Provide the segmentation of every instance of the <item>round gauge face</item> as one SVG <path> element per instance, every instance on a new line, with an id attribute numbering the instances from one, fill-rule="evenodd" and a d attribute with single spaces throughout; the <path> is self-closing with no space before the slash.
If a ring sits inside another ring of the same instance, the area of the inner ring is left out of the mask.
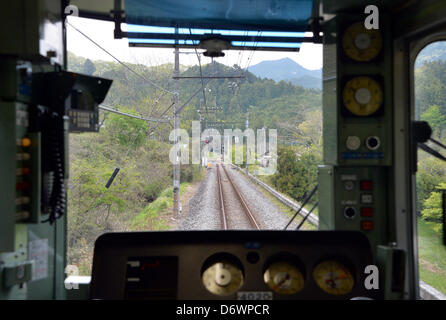
<path id="1" fill-rule="evenodd" d="M 277 262 L 270 265 L 266 270 L 264 274 L 264 280 L 267 285 L 275 292 L 279 294 L 286 295 L 291 295 L 296 293 L 303 289 L 304 285 L 304 278 L 302 274 L 298 268 L 294 264 L 286 262 Z"/>
<path id="2" fill-rule="evenodd" d="M 365 62 L 370 61 L 378 55 L 382 48 L 382 39 L 381 34 L 379 30 L 373 29 L 369 30 L 364 27 L 363 23 L 358 22 L 354 24 L 347 28 L 344 34 L 343 39 L 343 48 L 348 57 L 356 61 L 361 62 Z"/>
<path id="3" fill-rule="evenodd" d="M 227 261 L 221 261 L 213 264 L 204 271 L 202 275 L 202 282 L 206 289 L 210 292 L 216 295 L 225 296 L 230 295 L 234 293 L 242 286 L 243 282 L 243 275 L 242 270 L 233 264 Z"/>
<path id="4" fill-rule="evenodd" d="M 316 282 L 321 289 L 326 292 L 333 295 L 344 295 L 349 293 L 353 288 L 354 284 L 354 280 L 352 275 L 350 271 L 343 265 L 337 261 L 329 260 L 330 261 L 325 261 L 317 265 L 313 272 L 313 276 Z"/>
<path id="5" fill-rule="evenodd" d="M 359 76 L 348 81 L 345 86 L 343 92 L 343 101 L 346 108 L 353 114 L 357 116 L 368 116 L 373 114 L 378 111 L 382 104 L 383 100 L 383 93 L 380 84 L 375 80 L 369 77 L 363 76 Z"/>

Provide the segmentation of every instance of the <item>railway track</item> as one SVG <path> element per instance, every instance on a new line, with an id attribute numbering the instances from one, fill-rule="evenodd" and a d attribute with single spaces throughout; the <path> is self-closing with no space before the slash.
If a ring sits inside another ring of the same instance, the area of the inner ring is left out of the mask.
<path id="1" fill-rule="evenodd" d="M 260 225 L 255 216 L 249 207 L 246 200 L 232 180 L 225 166 L 221 164 L 217 164 L 216 168 L 217 170 L 217 178 L 221 225 L 223 230 L 232 229 L 253 229 L 260 230 Z"/>

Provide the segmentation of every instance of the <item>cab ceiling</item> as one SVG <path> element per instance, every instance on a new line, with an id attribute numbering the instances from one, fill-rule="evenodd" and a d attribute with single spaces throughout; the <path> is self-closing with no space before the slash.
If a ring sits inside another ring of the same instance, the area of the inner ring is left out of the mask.
<path id="1" fill-rule="evenodd" d="M 95 0 L 96 1 L 88 0 L 71 0 L 70 4 L 78 7 L 79 11 L 79 16 L 87 18 L 91 18 L 105 20 L 113 20 L 111 13 L 112 10 L 114 10 L 116 0 L 99 0 L 101 1 Z M 124 9 L 125 7 L 125 0 L 118 0 L 121 4 L 121 8 Z"/>

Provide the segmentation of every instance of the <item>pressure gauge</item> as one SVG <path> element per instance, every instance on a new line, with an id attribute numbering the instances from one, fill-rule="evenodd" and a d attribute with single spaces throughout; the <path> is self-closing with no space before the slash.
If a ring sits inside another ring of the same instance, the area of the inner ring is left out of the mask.
<path id="1" fill-rule="evenodd" d="M 354 280 L 352 275 L 348 268 L 342 264 L 336 261 L 332 260 L 328 260 L 321 263 L 316 266 L 313 272 L 313 276 L 317 284 L 321 289 L 327 293 L 334 295 L 344 295 L 349 293 L 353 288 L 354 284 Z"/>
<path id="2" fill-rule="evenodd" d="M 345 86 L 343 92 L 343 101 L 346 109 L 356 116 L 370 116 L 379 110 L 383 101 L 383 93 L 380 84 L 375 80 L 366 76 L 359 76 L 348 81 Z"/>
<path id="3" fill-rule="evenodd" d="M 266 270 L 264 274 L 264 280 L 267 285 L 275 292 L 279 294 L 288 295 L 294 294 L 300 291 L 304 286 L 304 278 L 300 270 L 293 263 L 285 262 L 277 262 L 270 265 Z"/>
<path id="4" fill-rule="evenodd" d="M 348 57 L 356 61 L 361 62 L 365 62 L 370 61 L 378 55 L 382 48 L 382 38 L 381 34 L 379 30 L 373 29 L 369 30 L 364 27 L 363 23 L 358 22 L 354 24 L 347 28 L 344 34 L 343 39 L 343 48 Z"/>
<path id="5" fill-rule="evenodd" d="M 203 272 L 202 277 L 202 282 L 206 289 L 210 292 L 216 295 L 225 296 L 230 295 L 234 293 L 242 286 L 243 282 L 243 273 L 241 269 L 230 261 L 222 260 L 211 265 Z"/>

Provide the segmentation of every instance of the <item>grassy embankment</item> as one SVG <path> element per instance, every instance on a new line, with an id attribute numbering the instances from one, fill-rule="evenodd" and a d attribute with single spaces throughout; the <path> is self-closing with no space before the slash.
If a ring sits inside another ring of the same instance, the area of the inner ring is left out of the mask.
<path id="1" fill-rule="evenodd" d="M 419 265 L 420 279 L 442 292 L 446 294 L 446 248 L 442 243 L 441 235 L 435 232 L 427 223 L 420 219 L 418 221 L 418 235 L 419 257 Z"/>
<path id="2" fill-rule="evenodd" d="M 172 187 L 168 187 L 162 192 L 157 199 L 144 208 L 132 221 L 132 228 L 136 230 L 150 230 L 155 231 L 166 230 L 171 229 L 168 220 L 172 214 L 170 209 L 173 207 L 173 200 Z M 189 183 L 182 183 L 180 186 L 180 195 L 184 193 L 191 184 Z"/>

